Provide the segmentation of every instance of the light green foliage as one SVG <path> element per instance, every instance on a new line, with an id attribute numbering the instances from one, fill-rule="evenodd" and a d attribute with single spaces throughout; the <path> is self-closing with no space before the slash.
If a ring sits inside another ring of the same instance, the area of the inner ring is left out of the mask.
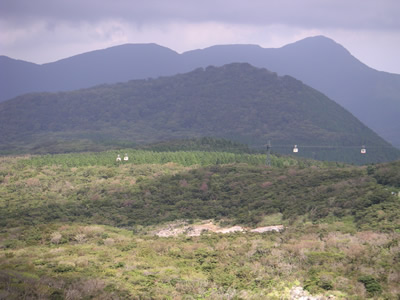
<path id="1" fill-rule="evenodd" d="M 271 214 L 264 217 L 259 224 L 260 227 L 265 226 L 269 226 L 278 224 L 282 224 L 283 222 L 282 218 L 282 214 L 280 213 L 274 213 L 276 214 Z"/>
<path id="2" fill-rule="evenodd" d="M 75 293 L 88 298 L 117 296 L 124 299 L 145 298 L 163 299 L 168 296 L 174 299 L 189 297 L 205 299 L 225 298 L 229 295 L 244 299 L 263 298 L 276 295 L 289 295 L 290 288 L 300 285 L 314 294 L 341 295 L 340 299 L 362 297 L 366 295 L 359 284 L 364 284 L 368 293 L 373 294 L 379 293 L 389 299 L 395 299 L 399 278 L 390 274 L 398 272 L 400 267 L 395 254 L 400 238 L 399 234 L 360 232 L 353 234 L 343 234 L 323 225 L 306 225 L 300 228 L 289 227 L 282 233 L 253 234 L 247 233 L 224 234 L 206 233 L 199 237 L 186 237 L 160 238 L 149 235 L 137 235 L 127 230 L 99 225 L 57 224 L 40 225 L 40 239 L 33 244 L 28 244 L 25 236 L 31 232 L 30 227 L 11 228 L 0 232 L 0 287 L 5 291 L 8 299 L 16 299 L 27 293 L 33 298 L 50 296 L 56 292 L 65 297 Z M 11 235 L 22 243 L 14 249 L 4 249 L 4 240 Z M 51 240 L 54 232 L 58 232 L 65 238 L 65 242 L 55 245 Z M 86 235 L 86 243 L 80 243 L 74 238 L 81 233 Z M 374 276 L 365 276 L 365 272 L 374 272 Z M 111 238 L 113 243 L 107 243 Z"/>
<path id="3" fill-rule="evenodd" d="M 0 290 L 7 299 L 35 298 L 100 299 L 170 298 L 221 299 L 229 298 L 248 299 L 277 299 L 278 295 L 289 297 L 291 287 L 299 285 L 314 294 L 337 295 L 339 299 L 362 299 L 372 294 L 388 299 L 395 299 L 398 292 L 400 267 L 398 258 L 399 248 L 399 199 L 390 193 L 393 187 L 380 184 L 371 168 L 329 164 L 275 157 L 273 168 L 251 163 L 208 164 L 208 159 L 231 154 L 223 152 L 198 152 L 199 157 L 204 157 L 205 165 L 170 162 L 179 157 L 189 158 L 197 152 L 156 152 L 131 150 L 129 162 L 117 165 L 114 161 L 117 152 L 97 153 L 93 161 L 90 153 L 15 158 L 1 158 L 0 207 Z M 184 236 L 161 238 L 150 235 L 156 226 L 185 218 L 190 223 L 200 219 L 214 219 L 225 225 L 239 224 L 250 227 L 285 224 L 285 231 L 281 233 L 266 233 L 204 234 L 198 237 Z M 249 161 L 256 161 L 260 155 L 248 155 Z M 135 152 L 142 162 L 133 164 Z M 161 156 L 167 160 L 162 164 L 156 162 Z M 373 166 L 374 170 L 381 170 L 382 166 Z"/>
<path id="4" fill-rule="evenodd" d="M 176 163 L 185 166 L 190 166 L 195 165 L 204 166 L 217 164 L 238 163 L 247 163 L 253 165 L 259 165 L 265 163 L 265 155 L 260 154 L 256 155 L 238 153 L 220 152 L 183 151 L 171 152 L 160 152 L 126 149 L 117 151 L 95 152 L 76 154 L 77 153 L 38 156 L 25 160 L 21 160 L 18 165 L 22 166 L 27 165 L 35 167 L 56 165 L 59 166 L 74 167 L 97 166 L 116 166 L 126 164 L 133 164 L 137 165 L 148 164 L 164 164 L 170 162 Z M 287 164 L 297 164 L 298 162 L 293 159 L 280 159 L 274 156 L 273 163 L 278 164 L 285 162 Z M 126 153 L 130 160 L 118 162 L 116 160 L 118 153 L 122 156 Z M 112 176 L 112 171 L 107 170 Z"/>
<path id="5" fill-rule="evenodd" d="M 20 159 L 4 158 L 3 178 L 0 188 L 2 196 L 0 203 L 0 225 L 10 227 L 22 224 L 37 224 L 57 221 L 77 221 L 128 227 L 184 219 L 228 218 L 234 223 L 271 226 L 275 222 L 291 224 L 300 216 L 315 222 L 321 219 L 331 223 L 353 215 L 357 226 L 364 229 L 373 228 L 388 231 L 400 228 L 399 220 L 396 216 L 400 209 L 399 199 L 383 186 L 376 183 L 375 178 L 363 168 L 272 156 L 273 168 L 263 166 L 263 154 L 238 154 L 223 152 L 158 152 L 138 150 L 126 150 L 130 158 L 128 162 L 115 163 L 116 151 L 92 153 L 46 155 Z M 218 159 L 225 164 L 214 164 Z"/>

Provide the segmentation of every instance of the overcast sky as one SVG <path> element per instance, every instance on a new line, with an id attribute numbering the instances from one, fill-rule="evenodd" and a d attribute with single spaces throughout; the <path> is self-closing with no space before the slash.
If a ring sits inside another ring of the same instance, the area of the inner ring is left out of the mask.
<path id="1" fill-rule="evenodd" d="M 0 54 L 37 63 L 45 63 L 89 51 L 127 43 L 157 43 L 179 52 L 206 47 L 218 44 L 257 44 L 265 48 L 278 47 L 291 43 L 309 36 L 324 35 L 333 39 L 349 50 L 353 55 L 366 64 L 376 69 L 400 74 L 400 0 L 141 0 L 0 0 Z"/>

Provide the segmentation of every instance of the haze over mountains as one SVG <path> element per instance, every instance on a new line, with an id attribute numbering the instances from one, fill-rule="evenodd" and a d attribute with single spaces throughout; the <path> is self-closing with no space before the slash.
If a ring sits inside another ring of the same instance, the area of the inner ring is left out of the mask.
<path id="1" fill-rule="evenodd" d="M 88 87 L 103 83 L 123 82 L 128 80 L 162 76 L 188 72 L 198 67 L 219 66 L 233 62 L 247 62 L 258 67 L 264 67 L 281 75 L 290 75 L 317 89 L 347 109 L 368 126 L 394 145 L 400 148 L 400 122 L 398 117 L 400 113 L 400 75 L 376 71 L 357 60 L 343 47 L 332 40 L 322 36 L 308 38 L 277 49 L 265 49 L 255 45 L 235 45 L 215 46 L 200 50 L 189 51 L 179 54 L 167 48 L 154 44 L 129 44 L 82 54 L 48 64 L 38 65 L 5 57 L 0 57 L 0 102 L 24 93 L 36 91 L 62 91 Z"/>
<path id="2" fill-rule="evenodd" d="M 362 163 L 393 160 L 400 157 L 400 152 L 391 146 L 344 109 L 321 93 L 305 85 L 300 81 L 288 76 L 281 77 L 265 69 L 258 69 L 246 63 L 235 63 L 219 67 L 208 67 L 183 74 L 155 79 L 139 80 L 111 85 L 101 85 L 93 88 L 69 92 L 53 93 L 30 93 L 0 104 L 0 127 L 1 151 L 26 148 L 30 152 L 46 147 L 46 151 L 51 151 L 52 144 L 67 141 L 79 141 L 88 144 L 86 150 L 95 149 L 112 141 L 126 141 L 136 144 L 143 144 L 171 139 L 210 136 L 230 139 L 258 147 L 264 147 L 270 138 L 273 142 L 276 150 L 282 153 L 290 153 L 294 143 L 302 146 L 301 154 L 313 158 Z M 361 157 L 359 152 L 362 144 L 374 146 L 368 151 L 368 156 Z M 322 149 L 313 149 L 312 146 L 322 146 L 326 146 Z"/>

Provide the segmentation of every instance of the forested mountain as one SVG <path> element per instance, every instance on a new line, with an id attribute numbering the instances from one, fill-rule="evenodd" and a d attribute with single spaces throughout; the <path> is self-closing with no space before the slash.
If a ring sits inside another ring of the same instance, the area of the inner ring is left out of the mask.
<path id="1" fill-rule="evenodd" d="M 289 153 L 294 144 L 301 146 L 300 155 L 316 158 L 363 163 L 368 162 L 394 160 L 399 157 L 399 151 L 392 147 L 340 106 L 322 94 L 290 76 L 281 77 L 265 69 L 259 69 L 244 63 L 237 63 L 218 67 L 201 68 L 189 73 L 155 79 L 139 80 L 111 85 L 103 85 L 88 89 L 70 92 L 28 94 L 0 104 L 0 137 L 2 150 L 22 150 L 35 151 L 35 147 L 50 147 L 52 143 L 66 142 L 79 140 L 84 143 L 105 144 L 115 141 L 123 141 L 133 144 L 142 144 L 180 138 L 208 136 L 225 138 L 244 143 L 260 149 L 265 149 L 267 141 L 271 139 L 275 152 Z M 368 146 L 368 155 L 360 156 L 360 147 L 364 144 Z"/>
<path id="2" fill-rule="evenodd" d="M 243 62 L 248 62 L 257 67 L 264 67 L 281 75 L 287 74 L 301 80 L 312 87 L 322 92 L 348 110 L 369 127 L 395 146 L 400 147 L 400 122 L 398 117 L 400 113 L 400 75 L 377 71 L 365 65 L 355 58 L 342 46 L 327 38 L 321 36 L 305 39 L 278 49 L 266 49 L 256 46 L 235 45 L 219 46 L 184 53 L 188 62 L 198 62 L 197 65 L 213 65 L 218 66 L 232 61 Z"/>
<path id="3" fill-rule="evenodd" d="M 376 71 L 361 63 L 344 48 L 328 38 L 320 36 L 305 39 L 278 49 L 266 49 L 253 45 L 235 45 L 215 46 L 200 50 L 190 51 L 180 54 L 155 44 L 136 44 L 124 45 L 78 55 L 52 63 L 38 65 L 12 59 L 4 56 L 0 57 L 0 102 L 24 93 L 38 91 L 62 91 L 88 87 L 104 83 L 113 83 L 136 79 L 142 79 L 188 72 L 198 67 L 219 66 L 234 62 L 247 62 L 257 67 L 264 67 L 281 75 L 290 75 L 320 91 L 347 109 L 368 126 L 394 145 L 400 147 L 400 123 L 398 119 L 400 112 L 400 75 Z"/>

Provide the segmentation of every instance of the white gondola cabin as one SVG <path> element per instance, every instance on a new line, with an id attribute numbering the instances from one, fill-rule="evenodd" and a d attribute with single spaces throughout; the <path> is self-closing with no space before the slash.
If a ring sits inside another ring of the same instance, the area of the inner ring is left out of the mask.
<path id="1" fill-rule="evenodd" d="M 298 153 L 299 149 L 298 149 L 297 145 L 294 145 L 293 149 L 293 153 Z"/>
<path id="2" fill-rule="evenodd" d="M 124 161 L 128 161 L 129 159 L 127 154 L 125 154 L 123 159 Z"/>
<path id="3" fill-rule="evenodd" d="M 363 145 L 361 148 L 361 152 L 360 150 L 361 154 L 366 154 L 366 147 Z"/>
<path id="4" fill-rule="evenodd" d="M 118 153 L 116 160 L 118 162 L 122 161 L 121 160 L 121 158 L 119 154 Z"/>

